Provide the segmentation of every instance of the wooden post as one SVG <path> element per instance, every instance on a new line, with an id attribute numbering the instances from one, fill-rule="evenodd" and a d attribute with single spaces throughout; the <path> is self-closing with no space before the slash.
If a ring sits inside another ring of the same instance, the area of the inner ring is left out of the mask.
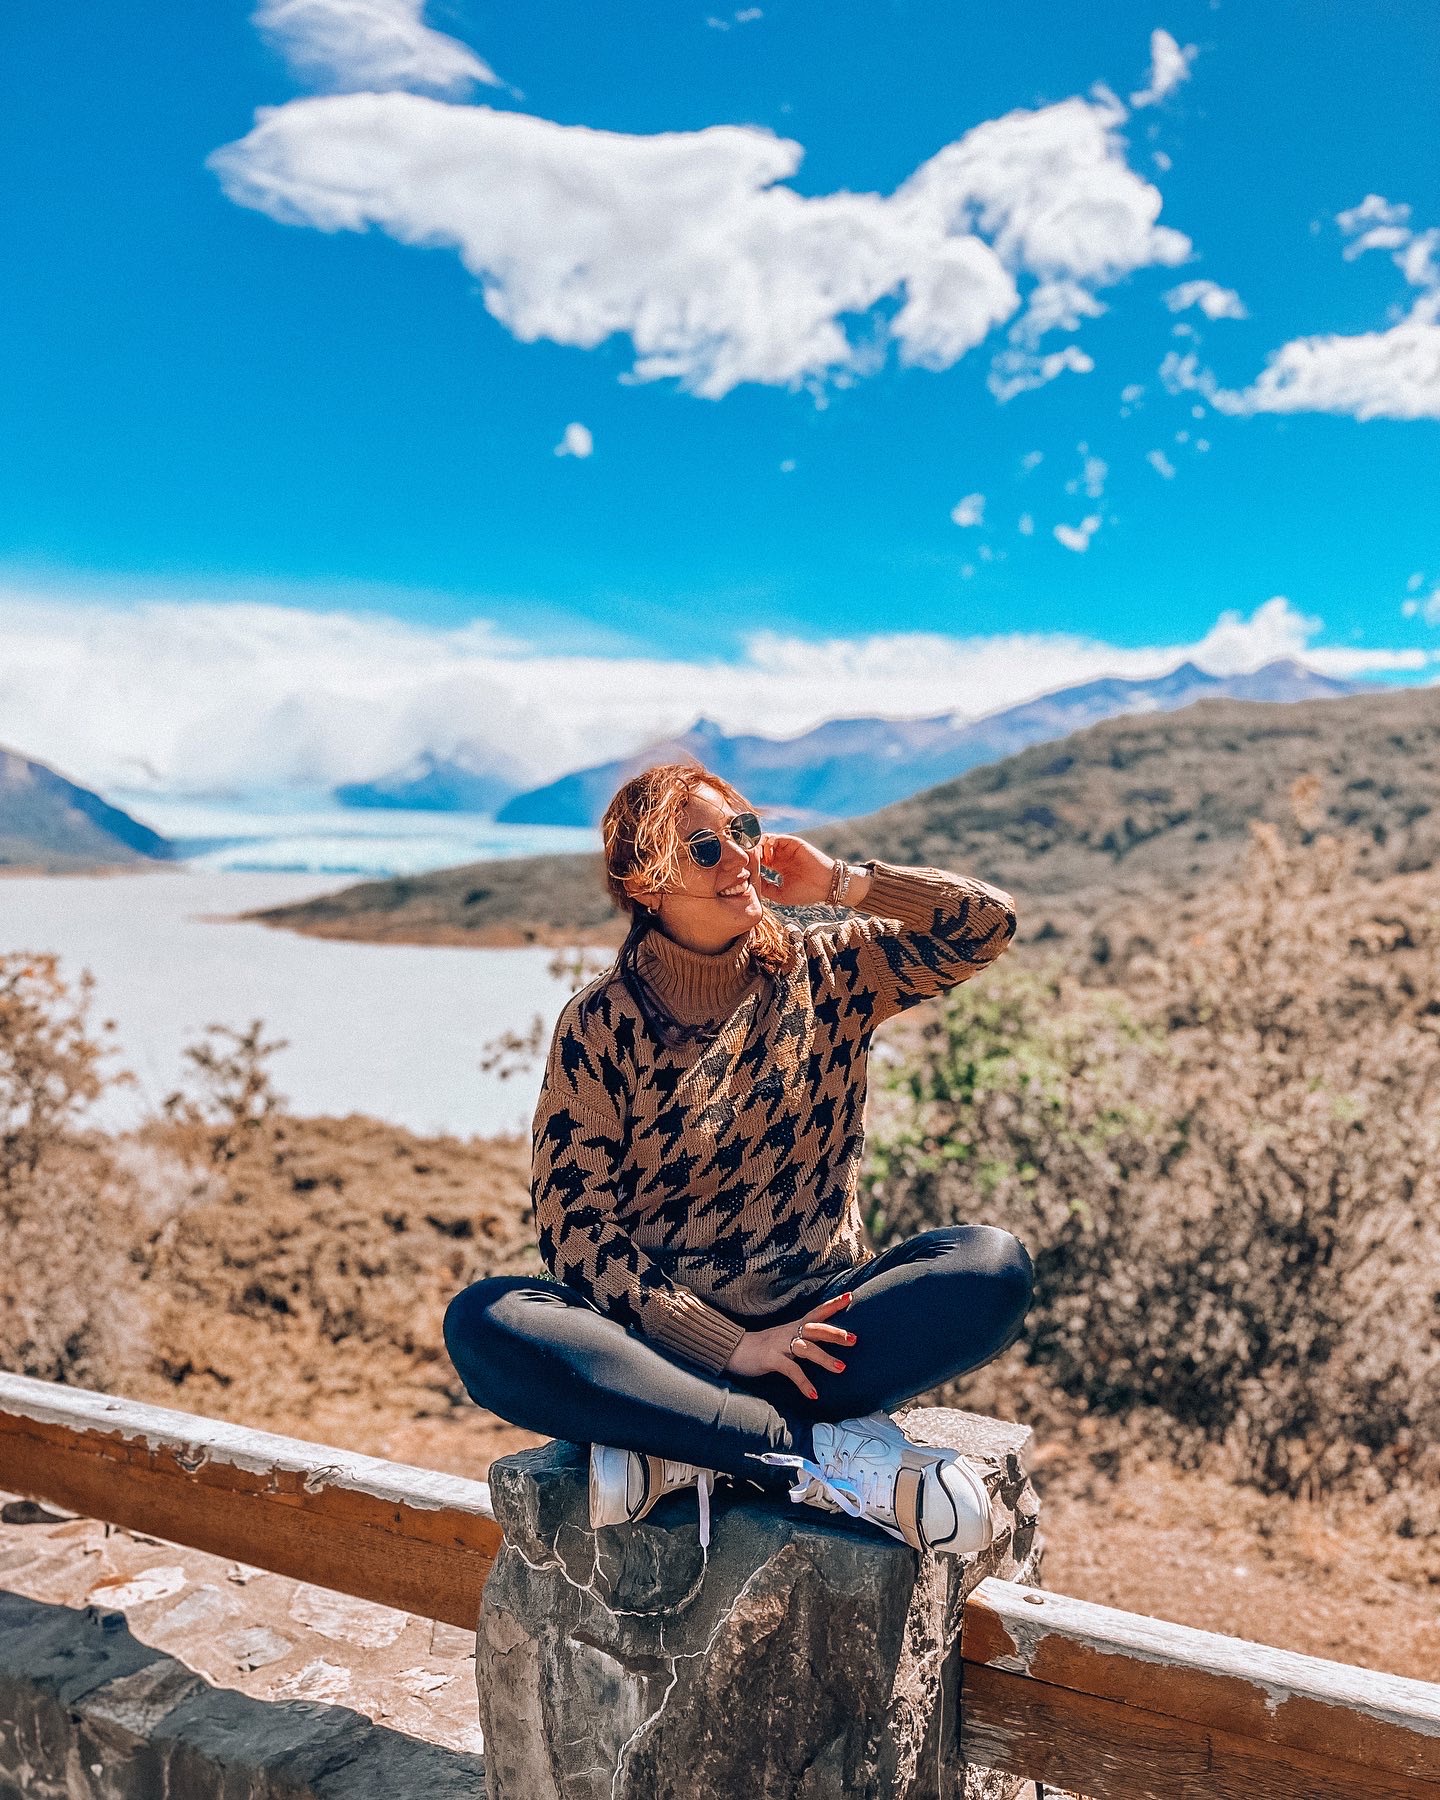
<path id="1" fill-rule="evenodd" d="M 0 1374 L 0 1487 L 106 1521 L 468 1629 L 476 1627 L 482 1587 L 500 1543 L 487 1484 L 26 1377 Z"/>
<path id="2" fill-rule="evenodd" d="M 964 1761 L 1075 1790 L 1099 1800 L 1440 1800 L 1440 1686 L 1283 1651 L 988 1579 L 968 1597 L 962 1631 L 961 1739 Z"/>

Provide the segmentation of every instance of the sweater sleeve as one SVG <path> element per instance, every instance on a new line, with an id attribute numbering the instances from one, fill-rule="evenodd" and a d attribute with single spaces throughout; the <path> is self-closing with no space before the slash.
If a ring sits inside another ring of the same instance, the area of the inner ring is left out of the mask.
<path id="1" fill-rule="evenodd" d="M 1012 897 L 980 881 L 930 868 L 906 868 L 875 861 L 869 890 L 860 905 L 864 915 L 816 934 L 811 940 L 812 954 L 817 954 L 824 983 L 845 996 L 847 1011 L 861 1015 L 866 1031 L 923 1000 L 939 995 L 972 977 L 999 957 L 1010 944 L 1017 922 Z"/>
<path id="2" fill-rule="evenodd" d="M 532 1159 L 532 1196 L 539 1249 L 546 1265 L 557 1280 L 584 1296 L 601 1312 L 716 1373 L 723 1370 L 745 1329 L 672 1280 L 633 1241 L 616 1216 L 621 1196 L 618 1176 L 627 1142 L 623 1082 L 609 1045 L 585 1039 L 573 1001 L 558 1021 L 534 1121 Z"/>

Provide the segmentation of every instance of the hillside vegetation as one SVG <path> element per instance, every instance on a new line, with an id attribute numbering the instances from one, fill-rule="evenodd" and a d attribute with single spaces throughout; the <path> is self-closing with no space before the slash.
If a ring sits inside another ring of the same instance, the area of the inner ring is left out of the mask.
<path id="1" fill-rule="evenodd" d="M 1162 891 L 1173 897 L 1194 890 L 1235 859 L 1253 822 L 1288 818 L 1290 786 L 1301 776 L 1319 778 L 1315 828 L 1345 833 L 1356 841 L 1356 868 L 1370 876 L 1428 868 L 1440 859 L 1440 689 L 1409 690 L 1289 704 L 1205 700 L 1181 711 L 1115 719 L 980 769 L 862 819 L 812 834 L 833 852 L 960 868 L 1001 883 L 1032 904 L 1022 915 L 1022 932 L 1074 907 L 1087 913 L 1107 894 Z M 478 863 L 429 875 L 362 884 L 309 902 L 258 914 L 266 922 L 319 935 L 421 943 L 616 942 L 621 932 L 602 890 L 598 857 L 567 855 Z"/>

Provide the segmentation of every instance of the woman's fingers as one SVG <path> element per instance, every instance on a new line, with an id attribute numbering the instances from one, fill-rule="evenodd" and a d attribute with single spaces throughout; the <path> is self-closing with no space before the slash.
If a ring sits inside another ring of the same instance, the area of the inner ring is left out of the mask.
<path id="1" fill-rule="evenodd" d="M 815 1323 L 807 1321 L 798 1329 L 798 1334 L 813 1342 L 822 1342 L 849 1345 L 856 1342 L 855 1334 L 842 1327 L 821 1323 Z"/>
<path id="2" fill-rule="evenodd" d="M 807 1374 L 792 1357 L 780 1357 L 775 1366 L 776 1372 L 784 1374 L 811 1400 L 818 1399 L 818 1394 Z"/>
<path id="3" fill-rule="evenodd" d="M 830 1355 L 813 1342 L 798 1334 L 791 1342 L 791 1355 L 816 1363 L 833 1373 L 842 1373 L 845 1368 L 845 1363 Z"/>
<path id="4" fill-rule="evenodd" d="M 820 1303 L 804 1315 L 804 1322 L 808 1323 L 827 1320 L 837 1313 L 850 1305 L 853 1298 L 853 1293 L 847 1292 Z"/>

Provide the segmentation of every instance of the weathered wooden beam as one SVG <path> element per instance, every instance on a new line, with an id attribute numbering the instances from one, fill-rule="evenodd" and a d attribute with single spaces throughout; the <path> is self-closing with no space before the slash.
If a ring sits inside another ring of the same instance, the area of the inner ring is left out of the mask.
<path id="1" fill-rule="evenodd" d="M 962 1631 L 961 1736 L 966 1761 L 1072 1789 L 1101 1800 L 1392 1800 L 1440 1800 L 1440 1686 L 1308 1657 L 989 1579 L 968 1596 Z"/>
<path id="2" fill-rule="evenodd" d="M 469 1629 L 476 1625 L 483 1583 L 501 1541 L 486 1484 L 123 1399 L 12 1375 L 0 1375 L 0 1487 L 174 1542 Z"/>

